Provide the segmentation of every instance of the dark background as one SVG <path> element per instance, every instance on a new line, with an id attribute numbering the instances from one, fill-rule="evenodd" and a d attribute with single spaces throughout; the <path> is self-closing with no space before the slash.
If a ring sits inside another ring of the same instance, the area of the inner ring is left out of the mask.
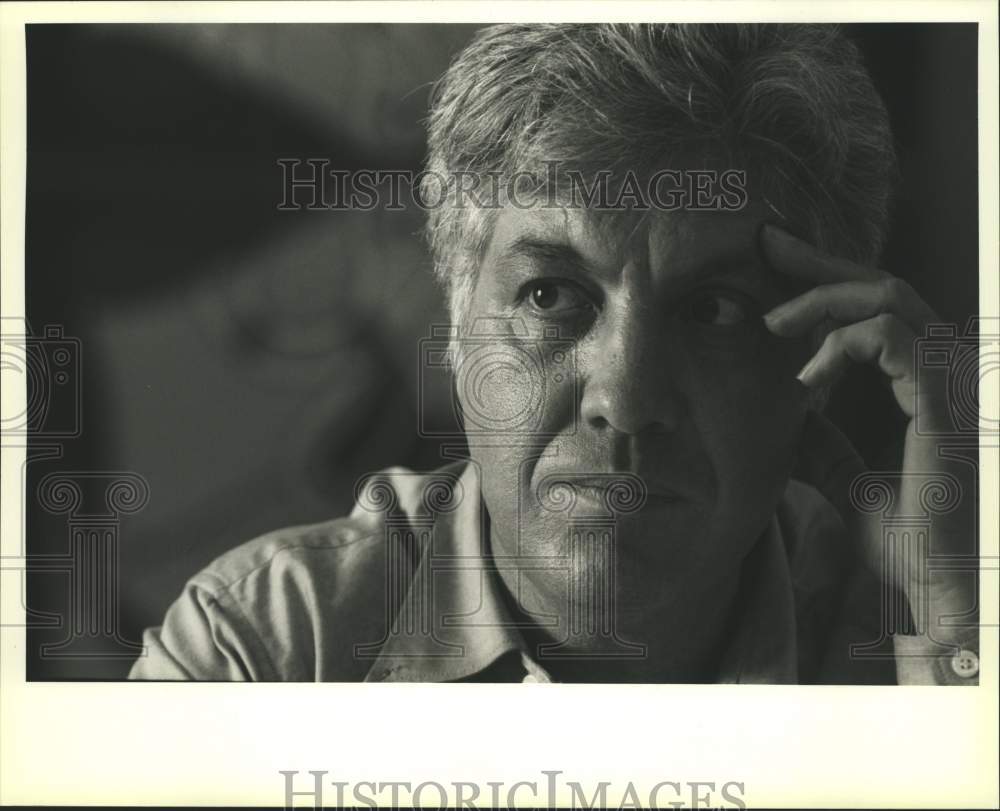
<path id="1" fill-rule="evenodd" d="M 139 642 L 143 627 L 157 623 L 187 578 L 223 551 L 268 529 L 328 519 L 348 509 L 358 476 L 392 464 L 429 469 L 441 462 L 438 444 L 418 437 L 418 340 L 446 318 L 421 238 L 419 212 L 277 212 L 282 190 L 278 158 L 324 157 L 340 168 L 420 169 L 428 88 L 473 32 L 471 25 L 30 25 L 27 32 L 28 138 L 26 219 L 27 319 L 37 337 L 49 324 L 80 340 L 79 388 L 50 394 L 79 400 L 81 435 L 55 442 L 42 429 L 30 441 L 30 455 L 58 446 L 62 456 L 29 462 L 26 475 L 29 628 L 27 656 L 28 679 L 120 678 L 130 666 L 128 642 Z M 977 32 L 975 24 L 846 25 L 860 45 L 892 117 L 903 178 L 884 266 L 909 280 L 946 320 L 963 324 L 977 309 Z M 35 495 L 43 475 L 58 471 L 133 471 L 149 482 L 149 504 L 116 522 L 116 582 L 103 611 L 117 613 L 117 635 L 100 632 L 85 644 L 40 653 L 40 645 L 58 643 L 92 610 L 70 587 L 71 575 L 56 564 L 68 554 L 71 518 L 44 510 Z M 902 419 L 874 372 L 854 370 L 830 403 L 830 413 L 874 466 L 894 465 Z M 424 405 L 448 419 L 448 391 L 437 385 Z"/>

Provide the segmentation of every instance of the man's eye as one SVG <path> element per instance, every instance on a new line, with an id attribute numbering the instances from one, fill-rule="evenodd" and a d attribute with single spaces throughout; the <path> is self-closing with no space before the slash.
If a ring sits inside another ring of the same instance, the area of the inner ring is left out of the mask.
<path id="1" fill-rule="evenodd" d="M 528 284 L 522 290 L 522 298 L 526 299 L 536 311 L 548 313 L 561 313 L 585 308 L 589 306 L 589 302 L 585 294 L 573 285 L 565 282 L 543 281 L 536 281 Z"/>
<path id="2" fill-rule="evenodd" d="M 743 294 L 733 292 L 709 291 L 698 295 L 691 300 L 689 307 L 690 316 L 695 321 L 706 326 L 725 327 L 737 326 L 745 322 L 751 317 L 753 308 L 752 302 Z"/>

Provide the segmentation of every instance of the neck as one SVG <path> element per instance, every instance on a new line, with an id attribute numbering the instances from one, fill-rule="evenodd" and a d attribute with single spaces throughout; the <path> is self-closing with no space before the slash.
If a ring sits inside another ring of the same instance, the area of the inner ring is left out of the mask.
<path id="1" fill-rule="evenodd" d="M 564 594 L 546 595 L 524 575 L 517 584 L 517 574 L 505 569 L 501 574 L 507 604 L 520 624 L 530 654 L 559 682 L 705 683 L 716 680 L 723 651 L 731 631 L 740 583 L 741 560 L 736 562 L 730 569 L 693 574 L 672 587 L 657 590 L 640 604 L 625 605 L 621 599 L 610 614 L 614 621 L 600 633 L 567 634 L 566 629 L 582 624 L 578 617 L 571 617 Z M 559 623 L 539 623 L 539 616 L 555 614 Z"/>

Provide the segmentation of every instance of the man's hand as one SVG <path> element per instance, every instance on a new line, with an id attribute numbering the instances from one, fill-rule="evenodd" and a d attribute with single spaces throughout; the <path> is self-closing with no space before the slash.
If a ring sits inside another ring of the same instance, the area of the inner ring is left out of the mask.
<path id="1" fill-rule="evenodd" d="M 919 491 L 931 476 L 953 477 L 959 487 L 959 503 L 953 511 L 935 520 L 932 555 L 969 555 L 970 567 L 975 559 L 975 479 L 969 464 L 939 455 L 940 440 L 934 427 L 948 425 L 948 391 L 942 376 L 916 375 L 915 340 L 940 319 L 909 285 L 886 272 L 827 255 L 775 226 L 763 226 L 760 238 L 763 252 L 774 270 L 811 286 L 808 291 L 776 307 L 763 318 L 769 330 L 780 337 L 806 337 L 826 322 L 832 327 L 818 351 L 797 375 L 805 387 L 828 386 L 853 362 L 874 364 L 885 374 L 899 407 L 910 419 L 906 432 L 902 468 L 894 496 L 894 514 L 914 516 L 924 514 Z M 858 535 L 866 565 L 905 593 L 914 615 L 928 617 L 932 639 L 945 643 L 967 641 L 969 634 L 938 625 L 938 618 L 968 612 L 975 603 L 975 579 L 966 572 L 929 572 L 925 562 L 913 558 L 913 565 L 890 572 L 884 571 L 880 521 L 859 514 L 845 517 Z M 917 412 L 930 433 L 918 434 L 915 428 Z"/>

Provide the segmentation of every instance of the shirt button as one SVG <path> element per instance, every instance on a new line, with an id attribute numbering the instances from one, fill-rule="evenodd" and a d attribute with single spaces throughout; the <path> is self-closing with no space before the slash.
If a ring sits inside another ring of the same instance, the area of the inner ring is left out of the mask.
<path id="1" fill-rule="evenodd" d="M 522 678 L 522 683 L 538 683 L 539 681 L 537 677 L 530 673 L 528 673 Z"/>
<path id="2" fill-rule="evenodd" d="M 954 673 L 960 677 L 965 678 L 973 678 L 979 673 L 979 661 L 976 652 L 964 649 L 958 652 L 951 660 L 951 666 Z"/>

